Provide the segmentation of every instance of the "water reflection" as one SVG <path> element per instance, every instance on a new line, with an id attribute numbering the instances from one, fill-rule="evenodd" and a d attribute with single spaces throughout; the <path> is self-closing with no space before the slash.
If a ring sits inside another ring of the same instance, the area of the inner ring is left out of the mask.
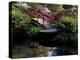
<path id="1" fill-rule="evenodd" d="M 72 49 L 65 47 L 54 47 L 52 48 L 53 47 L 49 48 L 48 55 L 49 56 L 55 56 L 68 55 L 73 55 L 78 53 L 77 50 L 70 48 Z"/>
<path id="2" fill-rule="evenodd" d="M 72 49 L 65 47 L 47 47 L 39 45 L 38 47 L 32 48 L 28 47 L 25 45 L 21 46 L 16 46 L 15 50 L 13 52 L 13 58 L 18 58 L 23 57 L 27 58 L 25 57 L 46 57 L 57 56 L 66 55 L 70 55 L 77 54 L 77 50 L 70 48 Z"/>
<path id="3" fill-rule="evenodd" d="M 48 58 L 50 56 L 56 55 L 56 47 L 52 48 L 49 48 L 48 54 Z"/>

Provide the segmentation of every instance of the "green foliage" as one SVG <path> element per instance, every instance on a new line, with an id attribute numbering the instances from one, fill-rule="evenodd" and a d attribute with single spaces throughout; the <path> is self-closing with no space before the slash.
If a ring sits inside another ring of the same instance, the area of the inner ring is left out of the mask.
<path id="1" fill-rule="evenodd" d="M 30 16 L 28 16 L 25 12 L 24 14 L 23 10 L 16 8 L 13 4 L 12 7 L 11 13 L 12 17 L 12 23 L 13 23 L 15 28 L 20 28 L 20 27 L 25 25 L 25 23 L 29 23 L 30 21 Z"/>
<path id="2" fill-rule="evenodd" d="M 77 18 L 76 18 L 72 16 L 63 16 L 62 20 L 61 18 L 61 23 L 64 27 L 65 31 L 72 32 L 76 32 L 78 27 L 76 26 L 78 26 L 78 22 Z"/>
<path id="3" fill-rule="evenodd" d="M 55 5 L 49 4 L 47 4 L 47 7 L 52 11 L 57 12 L 62 10 L 62 8 L 63 10 L 62 5 L 58 5 L 54 4 Z"/>
<path id="4" fill-rule="evenodd" d="M 64 10 L 65 9 L 69 9 L 73 8 L 73 5 L 63 5 Z"/>
<path id="5" fill-rule="evenodd" d="M 31 24 L 29 24 L 23 28 L 27 31 L 25 32 L 29 32 L 30 34 L 33 33 L 31 34 L 36 33 L 40 31 L 40 27 L 37 27 Z"/>

